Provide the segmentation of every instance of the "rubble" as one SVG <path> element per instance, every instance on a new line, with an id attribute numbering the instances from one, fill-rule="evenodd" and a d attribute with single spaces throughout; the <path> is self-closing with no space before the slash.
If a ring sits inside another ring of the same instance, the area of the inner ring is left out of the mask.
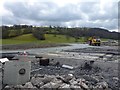
<path id="1" fill-rule="evenodd" d="M 88 82 L 91 83 L 91 81 L 87 81 L 87 79 L 79 78 L 72 77 L 66 80 L 69 81 L 69 83 L 63 82 L 67 79 L 65 79 L 65 77 L 69 77 L 69 75 L 67 76 L 59 76 L 59 78 L 54 75 L 44 75 L 44 78 L 40 77 L 42 78 L 38 77 L 32 77 L 30 81 L 31 82 L 28 82 L 24 85 L 9 86 L 8 84 L 5 88 L 6 89 L 10 88 L 8 89 L 13 90 L 20 88 L 18 89 L 43 89 L 47 88 L 61 90 L 62 88 L 66 88 L 70 90 L 76 90 L 76 89 L 80 90 L 78 89 L 83 90 L 90 90 L 91 86 L 93 88 L 109 89 L 107 82 L 103 81 L 104 82 L 99 82 L 93 85 L 92 83 L 90 87 L 88 84 Z M 48 80 L 48 78 L 50 79 L 46 82 L 45 82 L 47 77 Z M 60 79 L 61 78 L 63 79 Z"/>
<path id="2" fill-rule="evenodd" d="M 118 83 L 119 80 L 118 75 L 118 63 L 113 61 L 118 61 L 119 55 L 117 54 L 117 50 L 115 49 L 110 48 L 106 49 L 106 47 L 103 49 L 100 48 L 102 47 L 97 48 L 89 47 L 91 48 L 79 49 L 69 51 L 68 57 L 66 57 L 66 54 L 62 52 L 59 56 L 60 57 L 56 56 L 46 57 L 45 58 L 49 59 L 49 63 L 43 63 L 46 65 L 40 65 L 42 64 L 38 61 L 44 58 L 40 55 L 35 57 L 37 59 L 32 60 L 31 71 L 31 76 L 30 80 L 23 85 L 10 86 L 8 85 L 4 88 L 7 89 L 13 90 L 17 88 L 22 89 L 32 89 L 37 90 L 41 89 L 44 90 L 48 89 L 53 90 L 53 89 L 58 90 L 63 90 L 67 88 L 69 90 L 117 90 L 119 86 Z"/>
<path id="3" fill-rule="evenodd" d="M 44 85 L 44 84 L 41 79 L 42 78 L 36 77 L 37 78 L 33 77 L 32 76 L 31 81 L 32 85 L 37 86 L 35 87 L 39 88 Z"/>
<path id="4" fill-rule="evenodd" d="M 24 86 L 24 88 L 33 88 L 31 89 L 35 88 L 37 88 L 33 86 L 31 82 L 27 82 Z"/>
<path id="5" fill-rule="evenodd" d="M 98 88 L 104 89 L 108 89 L 108 84 L 105 82 L 101 82 L 97 84 L 96 88 L 97 88 L 100 89 Z"/>
<path id="6" fill-rule="evenodd" d="M 110 41 L 106 41 L 102 42 L 102 45 L 109 46 L 118 46 L 119 44 L 118 40 L 108 40 Z"/>

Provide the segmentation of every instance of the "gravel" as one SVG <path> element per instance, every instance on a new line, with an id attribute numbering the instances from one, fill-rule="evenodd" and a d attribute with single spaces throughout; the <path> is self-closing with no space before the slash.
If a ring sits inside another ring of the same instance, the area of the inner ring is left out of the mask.
<path id="1" fill-rule="evenodd" d="M 62 88 L 67 88 L 70 90 L 77 90 L 75 89 L 82 90 L 99 90 L 97 89 L 104 90 L 118 90 L 118 88 L 120 89 L 118 84 L 119 80 L 118 75 L 118 62 L 115 62 L 119 60 L 118 50 L 115 48 L 101 48 L 101 47 L 97 49 L 97 46 L 96 48 L 90 47 L 91 48 L 72 50 L 67 50 L 66 52 L 62 52 L 58 53 L 54 56 L 54 54 L 50 55 L 51 54 L 45 55 L 46 57 L 44 58 L 49 58 L 50 60 L 50 64 L 47 66 L 43 66 L 39 65 L 39 59 L 35 59 L 35 58 L 31 60 L 32 62 L 31 78 L 29 82 L 28 81 L 25 85 L 11 86 L 7 86 L 4 88 L 10 88 L 8 89 L 13 90 L 16 88 L 30 88 L 38 90 L 40 89 L 47 90 L 44 88 L 55 88 L 58 90 L 64 89 Z M 69 69 L 62 67 L 63 64 L 66 65 L 73 67 L 73 69 Z M 59 61 L 59 64 L 55 64 L 58 63 Z M 88 56 L 87 57 L 87 58 L 84 57 Z"/>

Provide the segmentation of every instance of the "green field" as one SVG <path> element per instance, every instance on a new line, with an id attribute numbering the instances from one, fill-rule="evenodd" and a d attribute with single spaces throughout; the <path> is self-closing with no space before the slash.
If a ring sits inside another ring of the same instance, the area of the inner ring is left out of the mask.
<path id="1" fill-rule="evenodd" d="M 19 44 L 28 43 L 36 41 L 39 41 L 37 39 L 32 36 L 32 34 L 25 34 L 27 35 L 23 35 L 16 37 L 8 39 L 4 39 L 0 40 L 2 41 L 2 44 Z"/>
<path id="2" fill-rule="evenodd" d="M 46 39 L 47 40 L 39 40 L 35 38 L 32 34 L 27 34 L 23 35 L 16 37 L 8 39 L 0 39 L 0 44 L 4 44 L 2 45 L 7 44 L 18 44 L 33 43 L 40 43 L 44 44 L 51 43 L 75 43 L 75 39 L 71 37 L 68 38 L 67 39 L 65 35 L 56 35 L 56 37 L 52 34 L 47 34 L 45 35 Z M 77 41 L 79 42 L 83 42 L 84 40 L 84 38 L 81 38 Z"/>

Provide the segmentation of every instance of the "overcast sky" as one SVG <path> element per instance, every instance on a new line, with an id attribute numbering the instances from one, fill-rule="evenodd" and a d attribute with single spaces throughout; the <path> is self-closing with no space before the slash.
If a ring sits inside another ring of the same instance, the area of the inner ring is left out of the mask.
<path id="1" fill-rule="evenodd" d="M 118 1 L 120 0 L 26 0 L 26 3 L 25 0 L 2 0 L 4 1 L 0 1 L 0 16 L 2 17 L 1 24 L 3 25 L 22 24 L 26 24 L 44 26 L 50 26 L 48 25 L 57 26 L 78 27 L 101 27 L 107 29 L 111 31 L 118 31 Z"/>

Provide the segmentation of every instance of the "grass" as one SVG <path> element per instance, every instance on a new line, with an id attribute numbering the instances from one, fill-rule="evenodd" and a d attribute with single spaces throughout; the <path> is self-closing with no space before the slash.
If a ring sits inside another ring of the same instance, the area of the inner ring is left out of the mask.
<path id="1" fill-rule="evenodd" d="M 0 43 L 1 44 L 21 44 L 28 43 L 36 41 L 38 41 L 34 36 L 33 38 L 32 34 L 25 34 L 27 35 L 23 35 L 16 37 L 8 39 L 0 39 L 0 41 L 2 41 L 2 43 Z"/>
<path id="2" fill-rule="evenodd" d="M 0 44 L 6 45 L 7 44 L 18 44 L 33 43 L 39 43 L 43 44 L 56 43 L 75 43 L 75 39 L 73 37 L 69 37 L 68 40 L 65 35 L 56 35 L 56 37 L 52 34 L 47 34 L 45 35 L 46 39 L 47 40 L 39 40 L 35 38 L 32 34 L 26 34 L 24 35 L 18 36 L 13 38 L 7 39 L 0 39 Z M 80 42 L 84 42 L 84 37 L 80 37 L 82 38 L 78 39 L 78 44 Z M 107 41 L 109 39 L 100 39 L 103 41 Z"/>
<path id="3" fill-rule="evenodd" d="M 75 39 L 71 37 L 70 37 L 67 39 L 65 35 L 56 35 L 56 37 L 52 34 L 47 34 L 45 35 L 46 39 L 47 40 L 39 40 L 35 38 L 32 34 L 26 34 L 24 35 L 23 35 L 16 37 L 8 39 L 0 39 L 0 44 L 4 44 L 2 45 L 9 44 L 18 44 L 33 43 L 39 43 L 43 44 L 54 43 L 74 43 L 75 41 Z M 79 42 L 83 42 L 83 39 L 81 38 L 77 41 Z"/>
<path id="4" fill-rule="evenodd" d="M 41 42 L 46 43 L 74 43 L 75 41 L 75 39 L 71 37 L 70 36 L 68 40 L 65 35 L 58 35 L 55 37 L 54 35 L 50 34 L 48 36 L 48 34 L 44 37 L 46 37 L 46 40 Z M 79 41 L 80 41 L 80 40 L 79 39 Z"/>

